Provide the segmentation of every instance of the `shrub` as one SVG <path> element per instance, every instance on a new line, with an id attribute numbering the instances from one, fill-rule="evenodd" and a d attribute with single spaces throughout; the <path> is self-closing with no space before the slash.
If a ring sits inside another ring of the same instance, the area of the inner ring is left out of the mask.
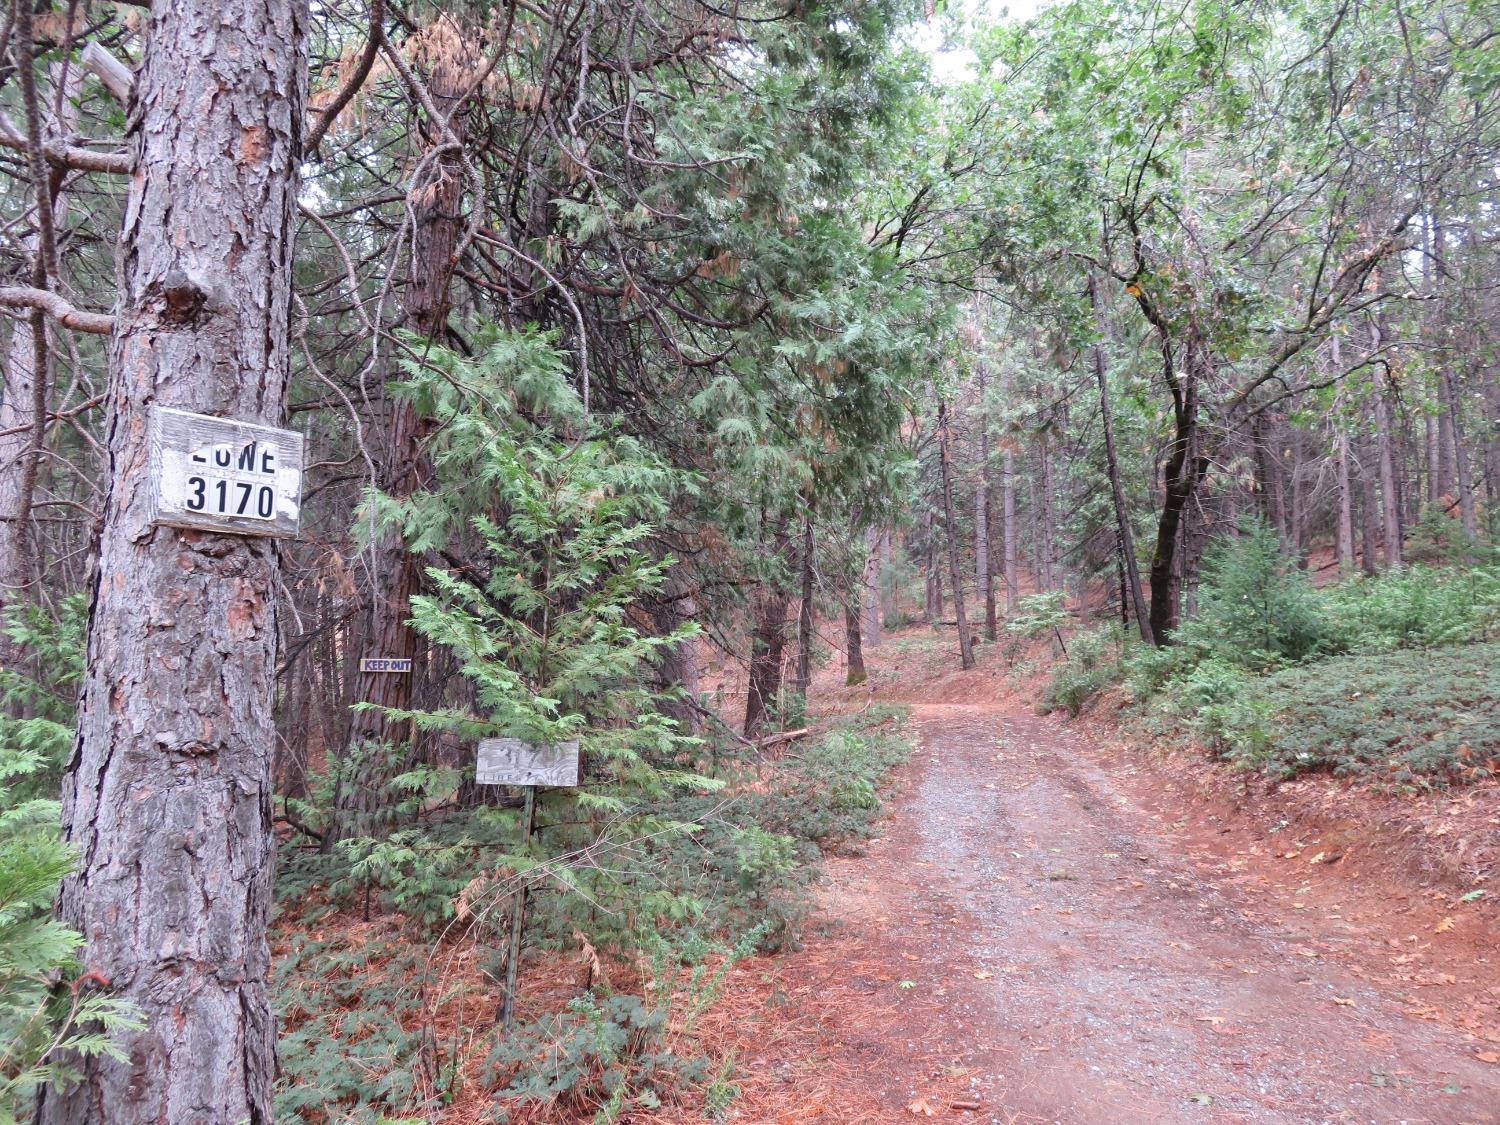
<path id="1" fill-rule="evenodd" d="M 1286 778 L 1310 770 L 1327 770 L 1342 776 L 1371 776 L 1402 785 L 1428 786 L 1492 775 L 1500 766 L 1500 643 L 1422 652 L 1336 657 L 1253 681 L 1224 685 L 1211 704 L 1200 706 L 1196 719 L 1202 732 L 1237 763 Z"/>
<path id="2" fill-rule="evenodd" d="M 1200 651 L 1245 667 L 1266 667 L 1304 659 L 1317 651 L 1326 629 L 1318 599 L 1303 571 L 1287 558 L 1283 542 L 1267 525 L 1257 519 L 1243 522 L 1238 536 L 1216 540 L 1205 556 L 1197 617 L 1180 628 L 1174 642 L 1187 649 Z"/>
<path id="3" fill-rule="evenodd" d="M 1073 637 L 1067 659 L 1055 666 L 1039 708 L 1042 714 L 1055 710 L 1065 710 L 1070 717 L 1076 717 L 1087 702 L 1103 689 L 1120 681 L 1123 675 L 1124 638 L 1119 625 L 1109 625 L 1084 632 Z"/>
<path id="4" fill-rule="evenodd" d="M 1463 643 L 1493 636 L 1500 622 L 1500 568 L 1492 565 L 1461 570 L 1421 566 L 1395 569 L 1377 576 L 1353 578 L 1323 592 L 1330 648 L 1343 652 L 1372 652 Z"/>

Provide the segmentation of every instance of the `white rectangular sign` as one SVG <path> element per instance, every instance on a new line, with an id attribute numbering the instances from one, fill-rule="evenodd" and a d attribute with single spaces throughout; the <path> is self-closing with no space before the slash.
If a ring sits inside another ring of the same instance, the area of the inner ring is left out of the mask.
<path id="1" fill-rule="evenodd" d="M 258 536 L 295 537 L 299 526 L 304 437 L 298 432 L 153 406 L 150 418 L 150 467 L 152 478 L 153 524 Z"/>
<path id="2" fill-rule="evenodd" d="M 479 741 L 477 753 L 476 780 L 478 784 L 493 784 L 568 787 L 577 787 L 580 777 L 579 742 L 572 741 L 549 745 L 537 745 L 513 738 L 492 738 Z"/>
<path id="3" fill-rule="evenodd" d="M 360 671 L 364 673 L 410 673 L 413 661 L 409 658 L 367 658 L 360 659 Z"/>

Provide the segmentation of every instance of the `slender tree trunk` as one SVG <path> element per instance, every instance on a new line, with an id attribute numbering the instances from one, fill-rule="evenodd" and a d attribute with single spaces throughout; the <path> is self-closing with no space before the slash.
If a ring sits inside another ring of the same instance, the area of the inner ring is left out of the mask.
<path id="1" fill-rule="evenodd" d="M 1336 552 L 1340 574 L 1351 574 L 1355 566 L 1353 507 L 1349 438 L 1341 418 L 1343 402 L 1336 402 L 1334 412 L 1336 469 L 1337 479 Z M 1339 336 L 1335 334 L 1330 341 L 1331 363 L 1334 373 L 1343 370 Z"/>
<path id="2" fill-rule="evenodd" d="M 866 534 L 866 551 L 860 586 L 860 599 L 865 647 L 878 648 L 882 642 L 880 594 L 880 572 L 879 533 L 871 528 Z"/>
<path id="3" fill-rule="evenodd" d="M 0 399 L 0 607 L 11 605 L 38 580 L 42 564 L 36 550 L 31 520 L 36 485 L 45 449 L 46 413 L 51 373 L 45 370 L 39 385 L 35 376 L 38 360 L 49 361 L 51 353 L 48 318 L 42 314 L 15 317 L 5 358 L 3 395 Z M 79 69 L 55 63 L 48 70 L 54 83 L 67 80 L 60 119 L 52 119 L 52 100 L 39 95 L 40 107 L 44 115 L 43 134 L 48 139 L 75 133 L 78 116 Z M 71 203 L 65 180 L 56 176 L 56 190 L 51 192 L 53 230 L 61 232 L 66 226 Z M 34 265 L 42 250 L 39 234 L 34 230 L 24 241 L 25 252 Z M 9 638 L 0 634 L 0 661 L 9 665 Z M 51 288 L 58 288 L 65 278 L 60 276 L 47 279 Z M 38 325 L 44 335 L 37 339 Z"/>
<path id="4" fill-rule="evenodd" d="M 1018 612 L 1019 584 L 1014 476 L 1014 452 L 1011 444 L 1008 440 L 1003 453 L 1002 470 L 1002 536 L 1004 577 L 1006 589 L 1006 616 L 1013 616 Z"/>
<path id="5" fill-rule="evenodd" d="M 801 560 L 801 584 L 797 642 L 798 650 L 794 690 L 805 697 L 810 688 L 812 669 L 812 652 L 814 631 L 815 553 L 814 524 L 810 516 L 804 520 Z"/>
<path id="6" fill-rule="evenodd" d="M 1478 515 L 1472 471 L 1467 452 L 1463 425 L 1459 410 L 1460 396 L 1454 386 L 1454 376 L 1451 369 L 1444 369 L 1443 379 L 1449 385 L 1448 404 L 1451 431 L 1453 438 L 1453 468 L 1458 494 L 1461 525 L 1466 535 L 1472 539 L 1478 534 Z"/>
<path id="7" fill-rule="evenodd" d="M 896 619 L 899 612 L 897 601 L 899 594 L 899 583 L 885 576 L 891 575 L 892 558 L 891 535 L 889 526 L 881 530 L 879 545 L 879 561 L 881 577 L 880 594 L 880 607 L 883 625 L 887 626 Z"/>
<path id="8" fill-rule="evenodd" d="M 1055 511 L 1051 445 L 1050 436 L 1044 431 L 1041 437 L 1039 449 L 1040 494 L 1041 566 L 1045 573 L 1045 589 L 1063 589 L 1064 583 L 1059 571 L 1056 544 Z"/>
<path id="9" fill-rule="evenodd" d="M 1384 375 L 1375 400 L 1376 424 L 1376 438 L 1379 446 L 1381 507 L 1385 564 L 1389 567 L 1401 565 L 1402 557 L 1402 543 L 1403 535 L 1398 486 L 1396 451 L 1396 436 L 1392 431 L 1393 422 L 1387 396 L 1389 388 L 1389 375 Z M 1378 347 L 1379 331 L 1377 327 L 1376 341 Z"/>
<path id="10" fill-rule="evenodd" d="M 1377 458 L 1372 448 L 1372 441 L 1366 436 L 1361 442 L 1361 455 L 1359 459 L 1360 519 L 1361 545 L 1360 557 L 1362 571 L 1369 576 L 1374 576 L 1378 571 L 1379 507 L 1374 464 Z"/>
<path id="11" fill-rule="evenodd" d="M 1143 598 L 1140 577 L 1127 501 L 1120 472 L 1113 430 L 1111 401 L 1109 394 L 1106 359 L 1102 342 L 1095 342 L 1091 348 L 1091 360 L 1099 396 L 1100 414 L 1106 458 L 1106 471 L 1110 485 L 1125 592 L 1128 598 L 1126 605 L 1143 640 L 1149 644 L 1154 643 L 1149 615 Z M 1090 301 L 1103 335 L 1105 313 L 1098 299 L 1097 282 L 1091 273 L 1088 286 Z"/>
<path id="12" fill-rule="evenodd" d="M 846 686 L 853 686 L 866 682 L 867 676 L 863 655 L 861 620 L 857 601 L 851 597 L 844 605 L 847 673 L 846 678 Z"/>
<path id="13" fill-rule="evenodd" d="M 44 1125 L 216 1122 L 267 1125 L 273 1119 L 274 1023 L 267 996 L 267 919 L 271 903 L 273 712 L 278 554 L 273 540 L 150 526 L 146 411 L 153 404 L 275 425 L 285 408 L 297 169 L 304 116 L 306 8 L 300 0 L 156 0 L 129 118 L 137 165 L 126 208 L 107 398 L 112 466 L 74 753 L 63 784 L 64 828 L 82 859 L 59 893 L 59 915 L 83 934 L 82 963 L 140 1011 L 144 1029 L 119 1034 L 123 1060 L 97 1056 L 77 1062 L 83 1081 L 75 1088 L 47 1087 L 38 1112 Z"/>
<path id="14" fill-rule="evenodd" d="M 975 537 L 976 583 L 983 603 L 986 638 L 992 642 L 997 639 L 997 612 L 990 546 L 991 486 L 989 423 L 987 408 L 987 367 L 981 360 L 978 365 L 978 444 L 979 460 L 975 504 Z"/>
<path id="15" fill-rule="evenodd" d="M 947 536 L 947 551 L 960 649 L 961 667 L 966 670 L 975 666 L 971 637 L 965 610 L 952 489 L 951 449 L 947 423 L 948 419 L 946 403 L 939 403 L 938 424 L 944 512 Z"/>

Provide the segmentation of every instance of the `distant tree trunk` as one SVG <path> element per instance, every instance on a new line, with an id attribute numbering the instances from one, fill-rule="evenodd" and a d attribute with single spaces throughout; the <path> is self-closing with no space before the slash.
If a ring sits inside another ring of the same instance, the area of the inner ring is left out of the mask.
<path id="1" fill-rule="evenodd" d="M 1307 492 L 1303 478 L 1302 465 L 1302 449 L 1303 435 L 1300 428 L 1289 427 L 1289 463 L 1287 477 L 1290 487 L 1290 505 L 1288 535 L 1288 542 L 1298 561 L 1299 565 L 1305 567 L 1306 561 L 1304 549 L 1306 520 Z"/>
<path id="2" fill-rule="evenodd" d="M 1361 453 L 1359 463 L 1361 558 L 1361 568 L 1366 575 L 1374 576 L 1378 570 L 1379 507 L 1374 464 L 1378 459 L 1373 451 L 1371 440 L 1366 437 L 1360 441 Z M 1367 417 L 1369 411 L 1362 411 L 1362 415 Z"/>
<path id="3" fill-rule="evenodd" d="M 805 697 L 810 688 L 812 669 L 812 653 L 814 630 L 815 553 L 814 524 L 810 516 L 804 519 L 801 559 L 801 590 L 798 627 L 798 656 L 795 674 L 794 690 Z"/>
<path id="4" fill-rule="evenodd" d="M 952 491 L 951 449 L 947 423 L 948 419 L 946 403 L 939 403 L 938 424 L 944 512 L 946 525 L 948 559 L 960 649 L 961 667 L 966 670 L 974 667 L 975 663 L 963 596 L 963 588 L 958 549 L 958 540 Z"/>
<path id="5" fill-rule="evenodd" d="M 978 442 L 979 460 L 975 504 L 975 535 L 976 583 L 983 602 L 986 639 L 993 641 L 997 639 L 997 611 L 990 549 L 991 487 L 989 428 L 986 410 L 987 372 L 984 362 L 979 362 L 978 369 L 979 413 L 978 418 Z"/>
<path id="6" fill-rule="evenodd" d="M 844 606 L 847 668 L 846 686 L 853 686 L 865 682 L 868 677 L 863 657 L 861 621 L 858 605 L 854 598 L 850 598 Z"/>
<path id="7" fill-rule="evenodd" d="M 367 655 L 412 659 L 412 674 L 360 673 L 358 698 L 373 706 L 357 713 L 351 729 L 352 741 L 371 747 L 396 747 L 411 741 L 410 724 L 390 717 L 385 710 L 410 711 L 416 684 L 425 673 L 421 641 L 410 623 L 412 597 L 421 593 L 424 559 L 408 549 L 397 531 L 386 529 L 375 535 L 364 641 Z M 462 205 L 465 185 L 457 151 L 446 151 L 427 166 L 428 182 L 413 190 L 412 248 L 404 297 L 404 316 L 408 328 L 436 346 L 449 346 L 452 280 L 457 263 L 454 257 L 463 226 Z M 407 500 L 427 487 L 430 466 L 423 452 L 424 425 L 410 400 L 385 396 L 379 404 L 380 414 L 371 427 L 379 490 L 397 500 Z M 466 137 L 466 115 L 460 104 L 469 83 L 460 59 L 435 59 L 426 77 L 434 109 L 448 118 L 448 127 L 461 145 Z M 345 795 L 356 804 L 379 799 L 383 779 L 370 774 L 351 786 Z M 432 146 L 447 145 L 441 125 L 424 119 L 425 141 Z"/>
<path id="8" fill-rule="evenodd" d="M 1344 573 L 1352 572 L 1355 566 L 1353 514 L 1353 500 L 1348 435 L 1340 429 L 1336 437 L 1336 460 L 1338 497 L 1336 550 L 1339 570 Z"/>
<path id="9" fill-rule="evenodd" d="M 880 606 L 882 617 L 882 623 L 888 627 L 895 621 L 899 613 L 899 606 L 897 602 L 899 594 L 899 583 L 886 577 L 891 575 L 892 558 L 891 535 L 889 526 L 882 528 L 879 543 L 879 554 L 881 579 L 880 592 Z"/>
<path id="10" fill-rule="evenodd" d="M 754 602 L 744 732 L 746 738 L 754 739 L 760 735 L 768 719 L 779 705 L 786 634 L 786 618 L 790 598 L 780 586 L 769 581 L 762 583 Z M 772 539 L 775 558 L 784 558 L 788 544 L 784 525 L 779 525 Z"/>
<path id="11" fill-rule="evenodd" d="M 10 342 L 6 351 L 0 411 L 0 608 L 14 604 L 33 591 L 43 569 L 32 531 L 32 511 L 45 448 L 47 402 L 50 396 L 51 370 L 50 318 L 39 311 L 13 318 Z M 44 138 L 69 137 L 77 130 L 80 69 L 55 63 L 48 69 L 54 83 L 66 81 L 67 87 L 59 100 L 61 116 L 54 118 L 51 103 L 37 91 Z M 71 203 L 68 180 L 55 173 L 41 189 L 51 195 L 52 229 L 58 233 L 66 227 Z M 37 266 L 43 252 L 40 230 L 34 228 L 22 242 L 34 280 L 38 279 Z M 10 639 L 0 633 L 0 666 L 10 665 Z M 44 286 L 59 289 L 63 277 L 45 277 Z M 40 383 L 35 375 L 39 361 L 43 366 Z"/>
<path id="12" fill-rule="evenodd" d="M 1451 369 L 1445 369 L 1441 377 L 1449 387 L 1448 402 L 1449 425 L 1453 440 L 1453 470 L 1457 487 L 1461 525 L 1466 535 L 1472 539 L 1478 534 L 1478 514 L 1475 496 L 1475 487 L 1466 447 L 1464 429 L 1458 406 L 1461 398 L 1454 386 L 1454 376 Z"/>
<path id="13" fill-rule="evenodd" d="M 654 677 L 656 685 L 665 695 L 657 705 L 660 711 L 677 722 L 682 733 L 694 734 L 702 725 L 696 699 L 700 686 L 699 658 L 696 639 L 661 647 Z M 694 581 L 686 568 L 680 562 L 669 569 L 659 597 L 649 604 L 654 631 L 660 636 L 669 635 L 697 617 L 697 601 L 692 595 Z"/>
<path id="14" fill-rule="evenodd" d="M 1018 612 L 1019 585 L 1014 475 L 1014 452 L 1011 444 L 1008 440 L 1003 453 L 1002 472 L 1002 533 L 1004 577 L 1006 589 L 1006 610 L 1008 617 Z"/>
<path id="15" fill-rule="evenodd" d="M 1389 567 L 1401 565 L 1403 535 L 1396 458 L 1396 436 L 1392 431 L 1393 422 L 1387 396 L 1389 385 L 1389 374 L 1382 376 L 1380 388 L 1375 398 L 1376 434 L 1379 447 L 1381 507 L 1385 564 Z"/>
<path id="16" fill-rule="evenodd" d="M 1123 570 L 1123 590 L 1128 596 L 1125 604 L 1143 640 L 1149 644 L 1154 643 L 1149 616 L 1143 597 L 1128 505 L 1120 472 L 1113 430 L 1112 411 L 1107 378 L 1107 364 L 1102 342 L 1095 342 L 1090 349 L 1092 365 L 1099 395 L 1100 415 L 1106 458 L 1106 469 L 1115 517 L 1120 560 Z M 1089 298 L 1102 332 L 1105 313 L 1098 298 L 1097 281 L 1091 273 L 1088 285 Z"/>
<path id="17" fill-rule="evenodd" d="M 933 541 L 933 517 L 931 511 L 925 505 L 921 515 L 922 567 L 924 583 L 924 596 L 923 623 L 932 627 L 940 615 L 940 601 L 935 585 L 934 554 L 931 545 Z"/>
<path id="18" fill-rule="evenodd" d="M 1058 546 L 1056 499 L 1056 487 L 1053 444 L 1050 432 L 1044 432 L 1041 439 L 1040 454 L 1043 549 L 1043 558 L 1048 577 L 1047 582 L 1048 589 L 1062 590 L 1066 589 L 1066 576 Z"/>
<path id="19" fill-rule="evenodd" d="M 866 552 L 860 587 L 860 593 L 864 639 L 864 646 L 871 648 L 879 647 L 882 641 L 880 594 L 880 570 L 879 533 L 871 528 L 866 534 Z"/>
<path id="20" fill-rule="evenodd" d="M 272 1122 L 275 1058 L 266 927 L 271 904 L 273 713 L 277 645 L 278 551 L 272 540 L 150 525 L 146 414 L 152 404 L 275 426 L 285 411 L 298 159 L 304 117 L 306 8 L 300 0 L 156 0 L 128 118 L 137 167 L 128 192 L 107 395 L 111 467 L 75 747 L 63 785 L 63 827 L 81 862 L 59 892 L 59 916 L 83 935 L 80 962 L 139 1011 L 145 1027 L 115 1037 L 125 1056 L 73 1060 L 83 1079 L 76 1088 L 46 1087 L 37 1116 L 44 1125 Z"/>

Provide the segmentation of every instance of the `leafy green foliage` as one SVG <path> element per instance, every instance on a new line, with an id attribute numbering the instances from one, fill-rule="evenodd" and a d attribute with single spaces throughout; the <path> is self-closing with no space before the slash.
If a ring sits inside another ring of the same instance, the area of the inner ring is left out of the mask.
<path id="1" fill-rule="evenodd" d="M 1237 536 L 1217 540 L 1206 554 L 1197 617 L 1180 629 L 1174 641 L 1182 647 L 1247 667 L 1264 667 L 1300 660 L 1312 654 L 1324 638 L 1325 626 L 1319 605 L 1306 576 L 1287 555 L 1281 539 L 1261 520 L 1246 520 Z"/>
<path id="2" fill-rule="evenodd" d="M 0 1123 L 26 1116 L 35 1089 L 44 1082 L 69 1082 L 77 1072 L 66 1060 L 69 1055 L 107 1054 L 123 1058 L 109 1037 L 112 1031 L 140 1026 L 129 1006 L 97 993 L 90 982 L 67 983 L 81 972 L 75 956 L 81 937 L 50 917 L 59 882 L 72 869 L 75 857 L 60 836 L 57 786 L 72 739 L 72 689 L 82 671 L 84 600 L 77 597 L 66 600 L 56 621 L 34 608 L 15 608 L 6 619 L 6 631 L 19 656 L 17 666 L 39 669 L 34 679 L 15 667 L 0 670 L 0 691 L 8 711 L 0 717 Z"/>
<path id="3" fill-rule="evenodd" d="M 1436 651 L 1338 657 L 1259 679 L 1227 684 L 1211 705 L 1198 708 L 1198 723 L 1210 740 L 1235 763 L 1285 777 L 1312 770 L 1328 770 L 1338 775 L 1370 777 L 1394 785 L 1423 787 L 1493 775 L 1500 766 L 1500 644 L 1482 644 Z"/>
<path id="4" fill-rule="evenodd" d="M 421 1081 L 431 1073 L 422 1024 L 423 994 L 411 984 L 422 976 L 426 965 L 407 952 L 392 956 L 374 942 L 352 948 L 295 931 L 275 958 L 273 983 L 282 1033 L 277 1047 L 284 1075 L 276 1093 L 277 1116 L 309 1115 L 342 1125 L 377 1125 L 393 1114 L 423 1113 L 437 1107 L 439 1099 L 430 1082 Z"/>
<path id="5" fill-rule="evenodd" d="M 1054 666 L 1039 709 L 1044 714 L 1054 710 L 1064 710 L 1071 717 L 1076 717 L 1087 702 L 1104 689 L 1120 681 L 1124 673 L 1123 659 L 1125 640 L 1119 625 L 1110 625 L 1083 632 L 1072 638 L 1067 657 Z"/>
<path id="6" fill-rule="evenodd" d="M 1216 546 L 1201 594 L 1203 614 L 1180 631 L 1178 646 L 1130 651 L 1124 661 L 1125 681 L 1149 729 L 1188 736 L 1236 764 L 1286 777 L 1315 769 L 1402 785 L 1432 785 L 1486 776 L 1500 753 L 1500 680 L 1495 670 L 1496 645 L 1487 642 L 1500 622 L 1500 574 L 1494 566 L 1460 568 L 1408 567 L 1315 590 L 1284 560 L 1274 535 L 1253 526 L 1237 540 Z"/>
<path id="7" fill-rule="evenodd" d="M 1358 577 L 1321 593 L 1327 619 L 1328 647 L 1336 651 L 1359 653 L 1455 644 L 1488 639 L 1500 631 L 1500 566 L 1493 565 L 1460 569 L 1421 566 L 1392 570 L 1373 577 Z"/>

